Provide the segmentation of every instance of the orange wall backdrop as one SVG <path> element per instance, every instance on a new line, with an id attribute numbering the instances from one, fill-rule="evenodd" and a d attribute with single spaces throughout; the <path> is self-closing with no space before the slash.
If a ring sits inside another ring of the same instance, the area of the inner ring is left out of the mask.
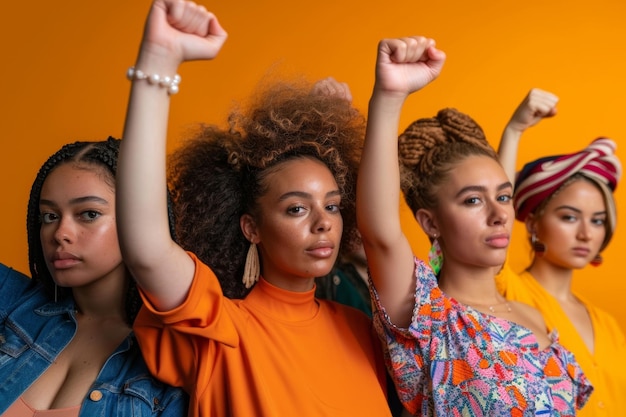
<path id="1" fill-rule="evenodd" d="M 618 154 L 626 161 L 624 101 L 626 94 L 626 28 L 623 23 L 626 5 L 622 0 L 585 0 L 525 1 L 397 0 L 390 2 L 363 0 L 319 0 L 308 4 L 289 0 L 225 1 L 215 3 L 200 1 L 217 15 L 231 37 L 214 62 L 188 63 L 181 68 L 181 93 L 174 97 L 170 129 L 170 149 L 174 148 L 188 125 L 200 121 L 221 123 L 234 101 L 244 98 L 269 69 L 283 73 L 302 73 L 313 80 L 331 75 L 351 85 L 356 104 L 365 111 L 373 80 L 376 45 L 380 38 L 420 34 L 434 37 L 449 58 L 442 74 L 435 83 L 408 100 L 402 120 L 402 127 L 417 117 L 432 116 L 442 107 L 455 107 L 473 116 L 484 128 L 493 145 L 497 145 L 500 132 L 518 103 L 532 86 L 547 89 L 560 96 L 559 115 L 528 131 L 520 148 L 520 162 L 544 155 L 578 150 L 599 135 L 613 137 L 619 144 Z M 126 68 L 133 64 L 149 4 L 149 0 L 110 0 L 103 2 L 67 0 L 62 3 L 37 0 L 3 4 L 3 23 L 0 27 L 2 110 L 2 149 L 0 153 L 1 215 L 0 261 L 28 272 L 25 226 L 26 207 L 30 186 L 41 163 L 63 143 L 80 139 L 96 140 L 121 135 L 129 85 L 125 78 Z M 626 235 L 620 222 L 615 238 L 605 253 L 605 264 L 597 269 L 590 267 L 576 273 L 575 285 L 618 318 L 626 330 L 624 263 Z M 510 257 L 515 270 L 524 268 L 529 250 L 522 225 L 517 223 Z M 407 212 L 406 226 L 420 255 L 426 255 L 426 241 Z M 626 209 L 626 184 L 616 190 L 618 210 Z"/>

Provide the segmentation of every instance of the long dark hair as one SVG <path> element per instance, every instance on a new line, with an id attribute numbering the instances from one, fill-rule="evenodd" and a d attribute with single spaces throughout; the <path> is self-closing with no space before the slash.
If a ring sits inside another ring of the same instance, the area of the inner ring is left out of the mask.
<path id="1" fill-rule="evenodd" d="M 102 178 L 114 189 L 120 140 L 110 137 L 103 141 L 79 141 L 65 145 L 50 157 L 41 167 L 32 185 L 28 204 L 26 224 L 27 231 L 29 266 L 33 280 L 40 282 L 46 290 L 51 299 L 62 300 L 72 296 L 72 288 L 56 287 L 54 280 L 46 264 L 40 237 L 41 219 L 41 214 L 39 209 L 42 186 L 51 172 L 61 165 L 69 163 L 78 164 L 82 167 L 91 167 L 106 175 Z M 128 274 L 125 304 L 126 320 L 131 326 L 142 304 L 135 282 Z M 172 211 L 169 209 L 170 225 L 174 225 Z"/>

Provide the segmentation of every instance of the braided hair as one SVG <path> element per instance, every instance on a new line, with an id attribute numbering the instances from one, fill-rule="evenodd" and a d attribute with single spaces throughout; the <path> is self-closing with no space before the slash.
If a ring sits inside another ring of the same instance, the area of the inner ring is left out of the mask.
<path id="1" fill-rule="evenodd" d="M 241 216 L 246 213 L 256 217 L 259 199 L 267 190 L 268 185 L 264 180 L 274 166 L 295 158 L 310 157 L 322 161 L 333 174 L 342 196 L 341 212 L 344 226 L 341 250 L 349 253 L 358 243 L 355 214 L 356 176 L 365 128 L 365 118 L 342 97 L 311 93 L 311 85 L 291 81 L 277 83 L 266 88 L 244 110 L 236 109 L 230 114 L 228 130 L 206 125 L 199 126 L 198 132 L 170 157 L 169 184 L 172 191 L 177 223 L 176 230 L 182 247 L 193 252 L 214 271 L 219 280 L 224 294 L 231 298 L 243 298 L 249 291 L 242 283 L 247 248 L 250 244 L 242 233 L 239 222 Z"/>
<path id="2" fill-rule="evenodd" d="M 497 155 L 486 139 L 482 128 L 469 116 L 455 109 L 447 108 L 439 111 L 436 117 L 419 119 L 411 124 L 399 137 L 398 147 L 401 175 L 401 187 L 407 203 L 413 213 L 422 208 L 431 209 L 437 206 L 436 194 L 439 186 L 444 182 L 448 174 L 453 167 L 468 156 L 477 155 L 488 156 L 498 161 Z"/>
<path id="3" fill-rule="evenodd" d="M 96 170 L 103 175 L 103 180 L 114 189 L 120 140 L 110 137 L 106 140 L 94 142 L 84 141 L 79 141 L 65 145 L 50 157 L 41 167 L 32 185 L 28 205 L 26 222 L 29 264 L 31 275 L 34 280 L 41 283 L 52 300 L 55 296 L 59 301 L 72 296 L 72 289 L 65 287 L 56 287 L 54 280 L 46 264 L 40 237 L 41 219 L 41 214 L 39 209 L 41 192 L 44 182 L 53 170 L 62 165 L 69 163 Z M 128 324 L 132 324 L 142 304 L 135 282 L 128 276 L 125 303 L 126 320 Z M 173 225 L 173 213 L 169 209 L 170 225 Z"/>

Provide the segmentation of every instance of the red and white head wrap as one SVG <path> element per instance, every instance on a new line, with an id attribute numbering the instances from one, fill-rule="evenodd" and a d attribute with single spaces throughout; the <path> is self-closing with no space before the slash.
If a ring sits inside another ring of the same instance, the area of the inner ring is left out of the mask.
<path id="1" fill-rule="evenodd" d="M 521 171 L 517 174 L 514 197 L 514 204 L 516 212 L 516 220 L 525 221 L 529 214 L 534 212 L 547 199 L 557 191 L 568 179 L 577 174 L 581 174 L 596 183 L 603 192 L 609 217 L 608 222 L 612 230 L 615 226 L 615 207 L 612 193 L 616 187 L 621 175 L 621 165 L 615 154 L 616 144 L 613 140 L 606 138 L 598 138 L 583 150 L 572 154 L 544 157 L 526 164 Z"/>

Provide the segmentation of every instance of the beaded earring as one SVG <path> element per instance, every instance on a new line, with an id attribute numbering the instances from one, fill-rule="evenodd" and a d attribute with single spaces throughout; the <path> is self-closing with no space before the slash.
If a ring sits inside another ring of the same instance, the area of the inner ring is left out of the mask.
<path id="1" fill-rule="evenodd" d="M 255 243 L 251 242 L 247 255 L 244 270 L 243 278 L 242 280 L 246 288 L 250 288 L 258 281 L 260 274 L 260 264 L 258 252 L 257 247 Z"/>
<path id="2" fill-rule="evenodd" d="M 429 251 L 428 256 L 428 261 L 430 266 L 435 274 L 438 275 L 441 269 L 443 261 L 443 256 L 441 248 L 439 243 L 437 239 L 437 235 L 434 235 L 432 245 Z"/>

